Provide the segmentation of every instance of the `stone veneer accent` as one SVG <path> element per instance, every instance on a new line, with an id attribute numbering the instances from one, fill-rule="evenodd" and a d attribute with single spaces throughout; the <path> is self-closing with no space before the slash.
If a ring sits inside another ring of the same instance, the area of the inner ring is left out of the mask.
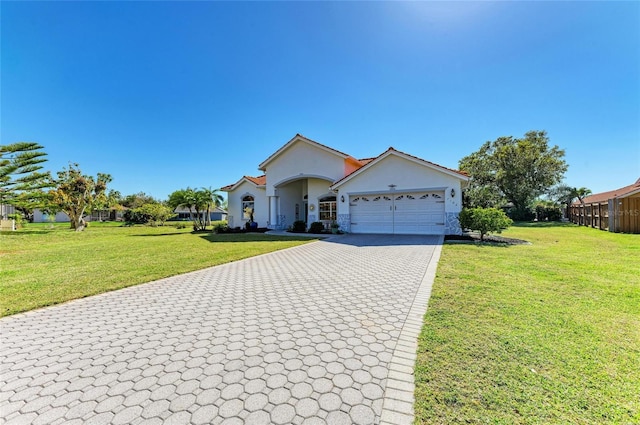
<path id="1" fill-rule="evenodd" d="M 339 225 L 341 230 L 345 232 L 350 232 L 350 214 L 338 214 L 337 217 L 337 222 Z"/>
<path id="2" fill-rule="evenodd" d="M 453 213 L 448 211 L 445 215 L 445 235 L 462 235 L 462 230 L 458 218 L 459 213 L 457 212 Z"/>
<path id="3" fill-rule="evenodd" d="M 278 223 L 276 227 L 276 229 L 281 230 L 286 230 L 287 228 L 286 219 L 286 215 L 278 215 Z"/>

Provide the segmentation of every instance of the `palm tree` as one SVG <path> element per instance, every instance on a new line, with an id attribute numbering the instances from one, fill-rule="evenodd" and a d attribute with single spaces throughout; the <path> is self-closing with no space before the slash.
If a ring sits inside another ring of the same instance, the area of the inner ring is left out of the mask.
<path id="1" fill-rule="evenodd" d="M 211 224 L 210 217 L 211 207 L 216 208 L 220 206 L 224 200 L 223 196 L 219 193 L 219 189 L 205 188 L 203 187 L 200 191 L 204 200 L 206 200 L 206 209 L 205 230 L 206 226 Z"/>
<path id="2" fill-rule="evenodd" d="M 585 187 L 580 187 L 582 188 L 573 188 L 573 194 L 575 199 L 577 197 L 580 202 L 583 203 L 583 199 L 593 193 L 592 192 L 591 190 Z"/>
<path id="3" fill-rule="evenodd" d="M 570 206 L 576 198 L 583 204 L 583 199 L 592 193 L 590 189 L 583 187 L 579 188 L 573 187 L 563 184 L 551 188 L 548 194 L 553 201 L 565 207 L 565 217 L 569 217 L 569 208 Z"/>
<path id="4" fill-rule="evenodd" d="M 194 224 L 195 229 L 197 225 L 193 210 L 196 203 L 196 192 L 188 186 L 186 189 L 180 189 L 170 194 L 167 204 L 174 209 L 179 207 L 183 207 L 188 209 L 190 218 Z"/>

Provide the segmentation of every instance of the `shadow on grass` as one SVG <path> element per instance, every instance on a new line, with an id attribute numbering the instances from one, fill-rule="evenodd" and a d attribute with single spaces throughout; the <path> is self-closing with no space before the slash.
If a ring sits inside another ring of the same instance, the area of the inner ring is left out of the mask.
<path id="1" fill-rule="evenodd" d="M 549 228 L 554 227 L 552 228 L 561 227 L 579 227 L 575 224 L 570 222 L 514 222 L 512 226 L 514 227 L 535 228 Z"/>
<path id="2" fill-rule="evenodd" d="M 227 234 L 205 233 L 198 232 L 200 237 L 210 242 L 222 243 L 231 242 L 254 242 L 277 241 L 313 241 L 315 238 L 291 236 L 286 236 L 268 235 L 261 233 L 245 233 Z"/>
<path id="3" fill-rule="evenodd" d="M 0 232 L 1 236 L 19 236 L 27 234 L 29 235 L 46 234 L 50 234 L 54 232 L 58 233 L 61 232 L 75 232 L 75 230 L 68 227 L 61 228 L 60 226 L 55 228 L 41 229 L 19 229 L 15 231 L 4 231 Z"/>
<path id="4" fill-rule="evenodd" d="M 18 230 L 16 231 L 2 231 L 1 230 L 0 235 L 9 237 L 14 236 L 20 236 L 26 234 L 47 234 L 52 232 L 53 230 L 46 231 L 44 230 Z"/>
<path id="5" fill-rule="evenodd" d="M 200 233 L 201 232 L 194 233 L 196 232 L 188 232 L 190 233 L 182 232 L 177 232 L 173 233 L 168 233 L 148 234 L 135 234 L 129 235 L 127 236 L 138 237 L 151 237 L 170 236 L 176 236 L 194 234 Z"/>
<path id="6" fill-rule="evenodd" d="M 468 245 L 483 249 L 488 248 L 508 248 L 512 246 L 519 245 L 523 244 L 514 244 L 502 242 L 490 241 L 467 241 L 449 240 L 442 243 L 445 245 Z"/>

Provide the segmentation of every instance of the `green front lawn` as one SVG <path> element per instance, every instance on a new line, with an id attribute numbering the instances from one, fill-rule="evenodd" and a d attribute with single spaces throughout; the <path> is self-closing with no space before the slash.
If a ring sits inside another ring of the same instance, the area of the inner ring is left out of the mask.
<path id="1" fill-rule="evenodd" d="M 0 232 L 0 317 L 129 286 L 290 247 L 310 242 L 309 238 L 284 237 L 259 234 L 228 234 L 192 233 L 188 222 L 186 229 L 178 229 L 172 225 L 160 227 L 123 227 L 113 224 L 92 224 L 83 232 L 77 233 L 68 229 L 68 224 L 55 224 L 54 229 L 49 229 L 50 224 L 30 224 L 17 232 Z"/>
<path id="2" fill-rule="evenodd" d="M 640 235 L 621 235 L 573 225 L 540 225 L 519 225 L 504 232 L 504 236 L 529 240 L 533 245 L 505 247 L 501 246 L 448 244 L 444 246 L 428 310 L 420 337 L 416 370 L 416 423 L 563 424 L 640 423 Z"/>

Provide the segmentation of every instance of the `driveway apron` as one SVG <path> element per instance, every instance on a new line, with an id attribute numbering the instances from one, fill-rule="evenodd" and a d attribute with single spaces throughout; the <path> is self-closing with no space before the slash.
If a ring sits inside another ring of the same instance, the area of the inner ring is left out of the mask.
<path id="1" fill-rule="evenodd" d="M 382 410 L 399 403 L 385 399 L 387 384 L 394 375 L 393 361 L 405 324 L 435 252 L 439 253 L 441 236 L 402 236 L 346 235 L 72 302 L 1 319 L 0 417 L 8 424 L 318 424 L 378 424 L 385 416 Z M 423 311 L 413 314 L 414 340 L 427 301 L 423 299 Z M 411 375 L 411 355 L 406 363 Z M 392 423 L 394 414 L 386 415 Z M 410 407 L 410 398 L 403 403 Z"/>

